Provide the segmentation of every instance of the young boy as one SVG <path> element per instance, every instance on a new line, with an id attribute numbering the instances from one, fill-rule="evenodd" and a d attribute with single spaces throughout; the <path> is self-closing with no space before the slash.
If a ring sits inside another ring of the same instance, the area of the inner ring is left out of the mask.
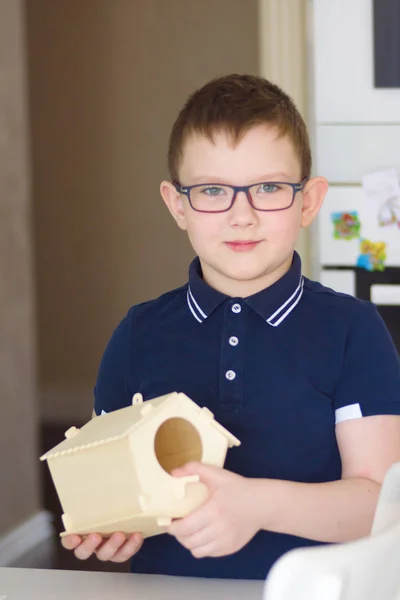
<path id="1" fill-rule="evenodd" d="M 300 228 L 309 226 L 318 213 L 327 190 L 327 181 L 321 177 L 310 178 L 311 158 L 306 126 L 290 98 L 280 88 L 257 76 L 233 75 L 215 79 L 191 95 L 175 122 L 170 139 L 169 162 L 171 180 L 161 183 L 161 196 L 180 228 L 186 231 L 197 256 L 189 268 L 189 283 L 156 299 L 133 307 L 116 329 L 104 353 L 95 390 L 95 414 L 130 406 L 133 393 L 141 392 L 145 400 L 174 391 L 184 392 L 201 406 L 208 406 L 217 420 L 242 441 L 241 447 L 229 450 L 224 470 L 195 462 L 181 467 L 173 475 L 198 474 L 209 489 L 209 500 L 185 518 L 174 521 L 165 534 L 142 541 L 137 533 L 128 538 L 118 532 L 105 541 L 96 533 L 83 540 L 77 536 L 66 537 L 63 544 L 83 560 L 95 552 L 100 560 L 124 561 L 132 557 L 132 572 L 227 578 L 264 578 L 274 562 L 285 552 L 296 547 L 350 540 L 369 534 L 382 480 L 389 466 L 400 459 L 400 374 L 398 354 L 374 305 L 328 289 L 302 276 L 300 258 L 294 250 Z"/>

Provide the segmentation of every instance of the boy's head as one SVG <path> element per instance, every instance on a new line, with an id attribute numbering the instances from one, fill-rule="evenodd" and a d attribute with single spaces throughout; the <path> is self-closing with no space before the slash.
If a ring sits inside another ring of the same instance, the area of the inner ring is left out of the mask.
<path id="1" fill-rule="evenodd" d="M 291 99 L 275 85 L 259 77 L 248 75 L 231 75 L 213 80 L 191 95 L 179 115 L 172 129 L 168 156 L 171 181 L 161 182 L 161 195 L 181 229 L 187 230 L 191 243 L 201 262 L 204 279 L 213 287 L 231 296 L 248 296 L 272 284 L 289 269 L 300 228 L 308 226 L 318 212 L 327 188 L 327 181 L 322 178 L 309 179 L 311 167 L 311 154 L 307 131 L 303 120 Z"/>
<path id="2" fill-rule="evenodd" d="M 215 133 L 223 131 L 231 137 L 234 144 L 238 143 L 251 127 L 265 125 L 276 130 L 279 136 L 287 136 L 291 141 L 299 161 L 300 169 L 300 179 L 310 176 L 312 162 L 309 138 L 305 123 L 291 98 L 276 85 L 263 78 L 252 75 L 240 75 L 234 74 L 214 79 L 190 95 L 173 126 L 170 137 L 168 155 L 168 165 L 172 181 L 179 181 L 179 170 L 182 160 L 186 141 L 193 135 L 203 136 L 212 141 Z"/>

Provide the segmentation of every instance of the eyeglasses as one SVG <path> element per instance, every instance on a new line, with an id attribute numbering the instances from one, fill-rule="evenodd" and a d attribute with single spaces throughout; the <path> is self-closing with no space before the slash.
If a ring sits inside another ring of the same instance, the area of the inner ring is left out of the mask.
<path id="1" fill-rule="evenodd" d="M 198 184 L 191 186 L 182 186 L 178 181 L 172 181 L 178 193 L 186 195 L 193 210 L 206 213 L 217 213 L 229 211 L 232 207 L 236 199 L 239 192 L 244 192 L 251 206 L 256 210 L 266 212 L 278 211 L 285 210 L 291 207 L 295 199 L 296 193 L 303 190 L 308 180 L 307 176 L 299 183 L 275 182 L 264 182 L 252 184 L 248 186 L 234 186 L 216 183 L 210 183 Z"/>

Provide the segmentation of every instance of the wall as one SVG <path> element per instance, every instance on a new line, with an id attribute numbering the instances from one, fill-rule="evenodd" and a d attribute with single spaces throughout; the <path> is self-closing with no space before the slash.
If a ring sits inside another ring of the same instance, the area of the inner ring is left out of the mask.
<path id="1" fill-rule="evenodd" d="M 37 412 L 35 401 L 35 347 L 34 343 L 30 206 L 25 72 L 23 6 L 19 0 L 0 0 L 0 332 L 0 387 L 1 407 L 0 430 L 0 536 L 35 513 L 39 507 L 38 479 Z"/>
<path id="2" fill-rule="evenodd" d="M 192 253 L 183 233 L 178 230 L 159 199 L 158 184 L 166 174 L 166 149 L 170 126 L 188 93 L 213 76 L 231 71 L 258 73 L 258 0 L 205 0 L 201 2 L 150 0 L 70 0 L 63 2 L 36 0 L 27 4 L 33 151 L 33 179 L 40 367 L 41 419 L 77 421 L 88 419 L 92 408 L 92 389 L 101 355 L 112 330 L 131 304 L 150 298 L 185 282 Z"/>

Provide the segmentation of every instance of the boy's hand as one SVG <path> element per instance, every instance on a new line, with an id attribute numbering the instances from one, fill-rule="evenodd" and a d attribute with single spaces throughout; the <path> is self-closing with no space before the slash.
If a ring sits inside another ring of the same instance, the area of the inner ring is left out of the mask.
<path id="1" fill-rule="evenodd" d="M 91 533 L 84 538 L 77 535 L 68 535 L 62 538 L 61 542 L 64 548 L 68 550 L 73 550 L 76 557 L 81 560 L 86 560 L 94 553 L 99 560 L 120 563 L 129 560 L 133 555 L 137 553 L 143 543 L 143 539 L 140 534 L 134 533 L 128 536 L 122 533 L 114 533 L 108 538 L 103 538 L 99 533 Z"/>
<path id="2" fill-rule="evenodd" d="M 171 473 L 176 477 L 198 474 L 201 481 L 207 485 L 210 493 L 209 499 L 201 506 L 185 517 L 174 521 L 165 530 L 172 535 L 197 558 L 206 557 L 217 557 L 231 554 L 239 550 L 253 538 L 260 528 L 252 508 L 257 491 L 254 487 L 254 480 L 240 476 L 224 469 L 200 463 L 189 463 L 183 467 L 175 470 Z"/>

